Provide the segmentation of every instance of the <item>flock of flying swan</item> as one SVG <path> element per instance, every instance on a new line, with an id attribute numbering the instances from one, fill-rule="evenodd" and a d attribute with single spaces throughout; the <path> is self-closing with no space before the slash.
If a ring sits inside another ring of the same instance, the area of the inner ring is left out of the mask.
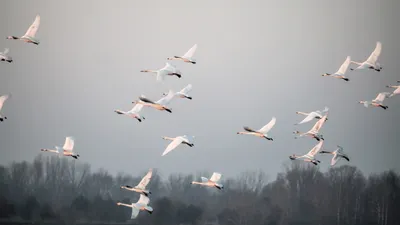
<path id="1" fill-rule="evenodd" d="M 305 124 L 315 119 L 317 120 L 312 128 L 306 132 L 295 131 L 296 137 L 309 137 L 319 142 L 305 155 L 298 155 L 294 154 L 288 157 L 292 160 L 301 160 L 317 165 L 322 162 L 316 158 L 316 154 L 332 154 L 331 165 L 332 167 L 342 158 L 350 162 L 349 157 L 345 154 L 341 146 L 337 146 L 337 150 L 331 151 L 323 150 L 324 138 L 320 130 L 327 120 L 329 108 L 325 106 L 324 110 L 318 110 L 307 113 L 298 111 L 295 113 L 306 116 L 304 119 L 295 125 Z M 178 92 L 170 91 L 161 95 L 164 96 L 155 102 L 142 94 L 137 100 L 132 102 L 134 105 L 130 111 L 114 110 L 117 114 L 124 115 L 141 122 L 146 119 L 140 114 L 144 106 L 151 108 L 172 113 L 172 109 L 168 105 L 174 97 L 193 100 L 189 93 L 192 89 L 192 85 L 189 84 Z M 146 188 L 150 181 L 152 176 L 152 169 L 150 169 L 147 174 L 143 177 L 139 184 L 133 187 L 128 185 L 120 186 L 120 188 L 139 193 L 141 198 L 135 203 L 127 204 L 118 202 L 117 205 L 124 206 L 132 208 L 131 218 L 133 219 L 137 217 L 140 211 L 146 211 L 151 214 L 154 210 L 149 204 L 150 200 L 148 196 L 152 193 Z M 382 70 L 382 66 L 377 62 L 382 50 L 381 42 L 377 42 L 375 49 L 365 62 L 360 62 L 351 61 L 351 57 L 347 56 L 345 60 L 336 73 L 332 74 L 326 73 L 322 75 L 341 79 L 348 82 L 349 78 L 345 75 L 351 63 L 358 65 L 355 69 L 351 68 L 349 70 L 355 70 L 370 69 L 379 72 Z M 400 93 L 400 85 L 388 85 L 387 88 L 394 88 L 393 93 L 385 92 L 381 92 L 374 100 L 368 101 L 359 101 L 366 107 L 372 106 L 376 107 L 380 107 L 386 110 L 389 106 L 383 105 L 383 101 Z M 274 117 L 264 126 L 257 130 L 244 126 L 244 130 L 236 133 L 241 134 L 251 135 L 273 141 L 273 138 L 269 136 L 269 132 L 276 125 L 276 118 Z M 182 144 L 192 147 L 194 146 L 194 136 L 184 135 L 173 137 L 161 137 L 165 140 L 171 141 L 162 154 L 163 157 Z M 39 41 L 36 36 L 40 23 L 40 17 L 38 14 L 34 21 L 24 35 L 20 37 L 12 36 L 8 36 L 7 39 L 14 40 L 20 40 L 24 42 L 39 45 Z M 63 147 L 56 146 L 55 149 L 40 149 L 44 152 L 54 153 L 60 155 L 73 157 L 75 159 L 79 159 L 79 154 L 74 151 L 74 138 L 69 136 L 65 140 Z M 163 81 L 167 76 L 171 77 L 175 76 L 181 79 L 182 75 L 177 67 L 166 62 L 165 66 L 158 70 L 142 70 L 139 72 L 155 73 L 157 81 Z M 201 177 L 201 182 L 196 181 L 192 181 L 192 184 L 215 188 L 221 190 L 225 187 L 220 182 L 222 175 L 221 173 L 214 172 L 210 178 Z M 181 61 L 187 63 L 196 64 L 196 60 L 193 57 L 197 49 L 197 43 L 182 56 L 178 56 L 168 57 L 167 60 L 172 60 Z M 1 113 L 5 101 L 11 96 L 11 94 L 0 96 L 0 123 L 8 118 Z M 6 48 L 0 55 L 0 60 L 4 62 L 13 63 L 12 57 L 8 55 L 10 49 Z"/>

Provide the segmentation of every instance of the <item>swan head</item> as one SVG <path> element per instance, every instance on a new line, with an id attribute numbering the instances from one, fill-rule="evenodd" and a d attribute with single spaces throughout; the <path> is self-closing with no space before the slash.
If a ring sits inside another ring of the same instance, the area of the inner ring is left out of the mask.
<path id="1" fill-rule="evenodd" d="M 323 76 L 327 76 L 332 75 L 328 73 L 324 73 L 324 74 L 321 75 Z"/>
<path id="2" fill-rule="evenodd" d="M 168 57 L 167 60 L 173 60 L 175 58 L 173 57 Z"/>
<path id="3" fill-rule="evenodd" d="M 367 102 L 365 101 L 359 101 L 360 104 L 365 104 Z"/>
<path id="4" fill-rule="evenodd" d="M 12 36 L 7 36 L 6 39 L 18 39 L 18 37 Z"/>

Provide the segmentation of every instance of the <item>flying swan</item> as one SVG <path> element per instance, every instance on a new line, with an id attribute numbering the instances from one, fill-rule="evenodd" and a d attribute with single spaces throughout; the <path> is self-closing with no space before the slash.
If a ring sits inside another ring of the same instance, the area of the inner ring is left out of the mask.
<path id="1" fill-rule="evenodd" d="M 163 81 L 165 76 L 169 75 L 170 76 L 176 76 L 179 78 L 181 78 L 181 72 L 174 66 L 168 63 L 166 63 L 166 65 L 162 68 L 158 70 L 143 70 L 139 71 L 142 72 L 155 73 L 157 81 Z"/>
<path id="2" fill-rule="evenodd" d="M 220 180 L 222 176 L 220 173 L 218 173 L 214 172 L 211 177 L 210 179 L 209 179 L 205 177 L 201 177 L 202 182 L 200 182 L 192 181 L 191 184 L 195 184 L 210 187 L 214 187 L 220 190 L 221 190 L 225 187 L 222 184 L 218 183 Z"/>
<path id="3" fill-rule="evenodd" d="M 167 147 L 163 153 L 162 152 L 162 156 L 166 155 L 167 154 L 171 151 L 175 149 L 176 147 L 182 143 L 188 145 L 189 147 L 193 147 L 194 146 L 193 142 L 194 136 L 190 136 L 184 135 L 182 136 L 178 136 L 174 138 L 168 137 L 161 137 L 165 140 L 169 140 L 172 141 Z"/>
<path id="4" fill-rule="evenodd" d="M 309 136 L 316 139 L 317 141 L 324 140 L 323 135 L 319 134 L 319 130 L 321 129 L 327 118 L 328 114 L 327 112 L 320 120 L 318 120 L 312 128 L 312 129 L 306 132 L 307 133 L 302 133 L 298 131 L 295 131 L 294 133 L 299 135 L 299 137 L 308 136 Z M 296 139 L 298 138 L 296 137 L 295 137 Z"/>
<path id="5" fill-rule="evenodd" d="M 358 65 L 358 67 L 354 69 L 352 68 L 349 69 L 351 70 L 370 69 L 372 69 L 379 72 L 384 68 L 377 62 L 382 50 L 382 46 L 381 42 L 378 41 L 374 50 L 371 54 L 366 61 L 362 62 L 349 61 L 352 63 Z"/>
<path id="6" fill-rule="evenodd" d="M 364 104 L 365 107 L 369 107 L 369 105 L 376 107 L 380 107 L 384 109 L 385 110 L 389 107 L 382 104 L 385 99 L 391 95 L 389 92 L 382 92 L 378 94 L 378 95 L 374 100 L 370 101 L 359 101 L 360 104 Z"/>
<path id="7" fill-rule="evenodd" d="M 306 117 L 301 122 L 294 124 L 297 125 L 301 124 L 306 123 L 314 119 L 321 119 L 323 117 L 322 114 L 328 112 L 330 108 L 326 107 L 321 111 L 319 110 L 308 113 L 297 111 L 296 114 L 305 115 Z M 328 118 L 325 119 L 328 120 Z"/>
<path id="8" fill-rule="evenodd" d="M 152 207 L 148 205 L 150 201 L 150 199 L 144 195 L 142 193 L 138 201 L 138 202 L 130 204 L 132 205 L 122 203 L 120 202 L 117 203 L 118 206 L 123 206 L 132 208 L 131 219 L 135 219 L 138 215 L 140 211 L 146 211 L 151 214 L 153 213 L 153 209 Z"/>
<path id="9" fill-rule="evenodd" d="M 294 154 L 288 157 L 292 160 L 296 160 L 299 159 L 304 161 L 313 163 L 315 165 L 319 165 L 317 164 L 321 162 L 315 158 L 315 155 L 318 153 L 322 146 L 324 141 L 322 139 L 317 145 L 310 150 L 307 154 L 300 156 L 298 156 Z"/>
<path id="10" fill-rule="evenodd" d="M 148 190 L 146 190 L 146 187 L 150 181 L 152 176 L 152 169 L 149 169 L 148 173 L 143 177 L 139 184 L 134 187 L 128 185 L 122 186 L 119 188 L 124 189 L 131 191 L 137 192 L 146 196 L 147 196 L 152 193 Z"/>
<path id="11" fill-rule="evenodd" d="M 140 96 L 138 101 L 133 101 L 132 103 L 140 104 L 146 106 L 154 108 L 161 111 L 165 110 L 166 111 L 170 113 L 172 113 L 172 109 L 171 109 L 166 106 L 170 103 L 174 96 L 174 94 L 172 90 L 170 90 L 168 94 L 157 101 L 155 102 L 145 97 L 144 95 Z"/>
<path id="12" fill-rule="evenodd" d="M 12 96 L 9 94 L 6 95 L 0 96 L 0 122 L 2 122 L 7 119 L 7 117 L 2 115 L 1 112 L 1 111 L 6 100 Z"/>
<path id="13" fill-rule="evenodd" d="M 342 79 L 346 81 L 350 81 L 349 80 L 348 78 L 344 76 L 350 64 L 351 59 L 348 55 L 346 59 L 341 66 L 338 71 L 333 74 L 326 73 L 321 76 L 330 76 L 335 78 Z"/>
<path id="14" fill-rule="evenodd" d="M 40 24 L 40 17 L 41 16 L 37 15 L 34 21 L 30 27 L 28 29 L 25 34 L 21 37 L 12 36 L 8 36 L 7 39 L 21 40 L 27 43 L 32 43 L 37 45 L 40 43 L 38 39 L 35 38 L 36 34 Z"/>
<path id="15" fill-rule="evenodd" d="M 58 146 L 54 147 L 56 148 L 56 150 L 46 149 L 41 149 L 41 151 L 50 152 L 60 154 L 61 150 L 62 151 L 64 156 L 70 156 L 76 159 L 78 159 L 79 156 L 80 155 L 74 152 L 73 153 L 74 143 L 74 138 L 69 136 L 70 137 L 66 137 L 64 145 L 62 148 Z"/>
<path id="16" fill-rule="evenodd" d="M 13 62 L 13 61 L 12 57 L 8 55 L 9 51 L 9 49 L 8 48 L 4 48 L 6 49 L 2 52 L 0 52 L 0 61 L 5 61 L 9 63 Z"/>
<path id="17" fill-rule="evenodd" d="M 197 48 L 197 44 L 196 44 L 188 50 L 184 55 L 180 57 L 181 56 L 168 57 L 167 60 L 182 60 L 184 62 L 189 63 L 196 64 L 196 60 L 192 58 Z"/>
<path id="18" fill-rule="evenodd" d="M 391 95 L 388 97 L 392 97 L 396 95 L 400 94 L 400 85 L 394 86 L 396 85 L 388 85 L 385 87 L 390 88 L 395 88 L 395 89 Z M 400 81 L 398 81 L 396 82 L 400 83 Z"/>
<path id="19" fill-rule="evenodd" d="M 145 117 L 141 116 L 139 113 L 142 109 L 143 108 L 143 104 L 135 104 L 133 108 L 129 111 L 126 112 L 121 110 L 113 110 L 118 114 L 122 114 L 127 116 L 133 118 L 137 119 L 139 122 L 142 122 L 142 118 L 144 121 Z"/>
<path id="20" fill-rule="evenodd" d="M 329 151 L 324 151 L 324 150 L 319 152 L 320 154 L 324 154 L 324 153 L 328 154 L 332 154 L 333 156 L 333 158 L 331 160 L 331 166 L 333 166 L 342 158 L 347 159 L 345 160 L 350 161 L 348 156 L 343 152 L 343 148 L 341 146 L 337 146 L 337 149 L 334 151 L 333 152 Z"/>
<path id="21" fill-rule="evenodd" d="M 192 86 L 193 85 L 189 84 L 187 86 L 180 91 L 175 93 L 174 96 L 176 96 L 180 98 L 186 98 L 192 100 L 192 97 L 187 94 L 192 90 Z M 169 95 L 167 93 L 163 93 L 163 96 Z"/>
<path id="22" fill-rule="evenodd" d="M 241 132 L 237 132 L 237 134 L 242 134 L 253 135 L 259 137 L 264 138 L 268 140 L 273 141 L 273 139 L 269 137 L 268 137 L 267 133 L 273 128 L 276 122 L 276 118 L 274 117 L 272 117 L 271 121 L 263 127 L 262 128 L 258 130 L 254 130 L 246 126 L 245 125 L 244 130 L 247 130 L 245 131 Z"/>

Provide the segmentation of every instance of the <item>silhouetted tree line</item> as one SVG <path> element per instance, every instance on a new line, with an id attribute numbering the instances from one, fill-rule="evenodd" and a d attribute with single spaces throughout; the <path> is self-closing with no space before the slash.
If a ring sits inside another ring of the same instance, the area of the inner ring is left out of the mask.
<path id="1" fill-rule="evenodd" d="M 346 165 L 333 168 L 323 174 L 317 167 L 303 162 L 293 162 L 272 181 L 268 181 L 266 174 L 261 171 L 243 173 L 233 179 L 223 178 L 224 191 L 191 185 L 191 181 L 198 179 L 202 176 L 208 177 L 211 173 L 199 173 L 195 175 L 174 174 L 163 180 L 157 170 L 153 169 L 153 177 L 148 187 L 152 192 L 150 204 L 154 209 L 154 214 L 140 213 L 138 219 L 130 220 L 131 208 L 116 206 L 117 201 L 129 203 L 138 201 L 139 194 L 120 189 L 120 185 L 136 185 L 147 171 L 143 171 L 135 177 L 128 174 L 118 174 L 114 177 L 102 169 L 92 173 L 89 164 L 82 164 L 77 160 L 39 155 L 31 162 L 15 162 L 6 167 L 0 165 L 0 221 L 30 221 L 38 223 L 51 222 L 59 224 L 110 223 L 124 223 L 154 225 L 198 225 L 202 224 L 223 225 L 336 225 L 365 225 L 374 224 L 383 225 L 400 225 L 400 175 L 392 171 L 366 177 L 355 167 Z"/>

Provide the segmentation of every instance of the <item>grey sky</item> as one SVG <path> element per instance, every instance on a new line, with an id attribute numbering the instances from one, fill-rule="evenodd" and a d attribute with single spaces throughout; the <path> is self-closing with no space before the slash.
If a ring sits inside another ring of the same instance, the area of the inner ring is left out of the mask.
<path id="1" fill-rule="evenodd" d="M 398 28 L 400 1 L 392 1 L 232 1 L 47 1 L 0 1 L 0 48 L 8 47 L 14 60 L 12 64 L 0 63 L 0 94 L 9 93 L 13 95 L 4 106 L 3 111 L 9 119 L 0 125 L 1 164 L 16 160 L 32 160 L 44 148 L 62 145 L 66 136 L 70 135 L 76 138 L 75 146 L 81 161 L 90 163 L 94 169 L 102 167 L 113 173 L 120 171 L 135 174 L 151 167 L 160 169 L 164 175 L 173 172 L 218 171 L 230 177 L 246 170 L 262 169 L 272 177 L 282 169 L 282 163 L 291 163 L 287 156 L 293 153 L 300 154 L 308 152 L 317 142 L 308 138 L 295 140 L 292 131 L 308 131 L 315 121 L 299 126 L 292 125 L 304 118 L 294 111 L 311 111 L 330 107 L 329 119 L 320 132 L 325 136 L 325 148 L 331 149 L 340 144 L 351 158 L 351 163 L 367 173 L 400 168 L 398 163 L 400 96 L 387 100 L 388 110 L 364 107 L 357 101 L 374 99 L 380 91 L 394 91 L 384 86 L 399 80 L 400 36 Z M 170 88 L 177 91 L 189 84 L 193 85 L 193 100 L 175 99 L 171 104 L 172 114 L 145 108 L 143 112 L 146 120 L 142 123 L 114 113 L 113 109 L 130 110 L 132 101 L 142 94 L 156 101 Z M 366 60 L 378 40 L 382 42 L 383 48 L 380 60 L 384 68 L 381 73 L 369 71 L 348 72 L 350 82 L 321 76 L 324 72 L 334 73 L 349 54 L 356 61 Z M 158 69 L 163 67 L 167 57 L 184 53 L 197 42 L 196 65 L 176 61 L 170 62 L 182 71 L 182 78 L 168 77 L 164 83 L 157 83 L 154 75 L 138 72 L 143 69 Z M 39 46 L 4 39 L 9 35 L 23 35 L 37 14 L 41 14 L 41 22 L 37 37 L 41 42 Z M 250 136 L 240 136 L 236 134 L 245 125 L 258 130 L 274 116 L 278 119 L 276 125 L 270 132 L 273 142 Z M 185 134 L 196 136 L 194 148 L 182 146 L 165 156 L 161 155 L 168 143 L 160 136 L 175 136 Z M 321 155 L 323 171 L 329 167 L 330 155 Z"/>

